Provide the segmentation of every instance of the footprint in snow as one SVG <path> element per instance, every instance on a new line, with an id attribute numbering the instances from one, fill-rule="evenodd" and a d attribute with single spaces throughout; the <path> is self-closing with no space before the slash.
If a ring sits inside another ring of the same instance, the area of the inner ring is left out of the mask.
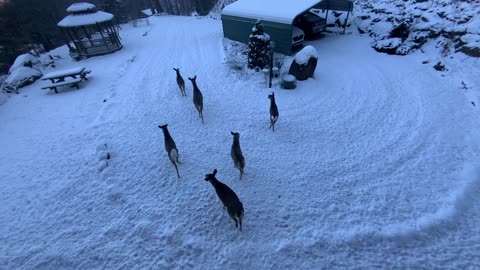
<path id="1" fill-rule="evenodd" d="M 96 150 L 97 160 L 98 158 L 99 163 L 97 167 L 98 171 L 101 172 L 108 167 L 109 162 L 111 158 L 111 155 L 109 151 L 106 143 L 102 143 L 102 144 L 97 145 Z"/>

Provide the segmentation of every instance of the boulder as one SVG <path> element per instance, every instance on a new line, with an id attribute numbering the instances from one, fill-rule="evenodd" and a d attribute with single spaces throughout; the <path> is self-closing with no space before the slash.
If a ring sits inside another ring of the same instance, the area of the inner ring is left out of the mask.
<path id="1" fill-rule="evenodd" d="M 302 81 L 312 77 L 313 79 L 314 74 L 317 64 L 318 54 L 315 48 L 309 45 L 304 48 L 296 54 L 295 58 L 291 65 L 289 70 L 289 74 L 293 75 L 298 80 Z"/>

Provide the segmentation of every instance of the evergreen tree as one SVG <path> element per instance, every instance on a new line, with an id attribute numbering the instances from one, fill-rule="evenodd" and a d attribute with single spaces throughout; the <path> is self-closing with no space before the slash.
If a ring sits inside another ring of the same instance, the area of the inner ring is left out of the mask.
<path id="1" fill-rule="evenodd" d="M 252 69 L 259 67 L 258 68 L 262 69 L 269 65 L 270 55 L 270 36 L 264 32 L 264 28 L 262 23 L 258 20 L 252 29 L 252 33 L 249 37 L 248 50 L 248 67 Z"/>

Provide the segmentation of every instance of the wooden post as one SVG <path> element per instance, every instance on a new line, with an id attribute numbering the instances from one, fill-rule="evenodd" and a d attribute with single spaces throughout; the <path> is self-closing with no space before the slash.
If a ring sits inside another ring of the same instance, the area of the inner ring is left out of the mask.
<path id="1" fill-rule="evenodd" d="M 112 32 L 114 37 L 114 40 L 117 46 L 120 47 L 121 47 L 121 44 L 116 30 L 112 23 L 110 22 L 108 25 Z"/>
<path id="2" fill-rule="evenodd" d="M 74 50 L 70 44 L 70 42 L 67 37 L 66 31 L 63 27 L 62 29 L 61 27 L 62 35 L 64 38 L 66 42 L 66 44 L 69 49 L 69 51 Z"/>
<path id="3" fill-rule="evenodd" d="M 76 43 L 75 40 L 76 40 L 75 37 L 74 38 L 73 33 L 69 31 L 72 30 L 73 32 L 73 28 L 67 28 L 66 30 L 68 34 L 72 40 L 72 41 L 74 44 L 76 48 L 78 53 L 79 53 L 79 56 L 82 56 L 82 54 L 80 46 L 77 41 Z"/>
<path id="4" fill-rule="evenodd" d="M 343 34 L 345 34 L 347 24 L 349 16 L 350 11 L 348 11 L 347 16 L 347 17 L 344 23 L 344 27 Z"/>

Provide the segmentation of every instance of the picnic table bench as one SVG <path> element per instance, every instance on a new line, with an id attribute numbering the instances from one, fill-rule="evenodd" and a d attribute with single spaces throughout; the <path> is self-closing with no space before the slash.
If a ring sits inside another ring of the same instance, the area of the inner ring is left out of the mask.
<path id="1" fill-rule="evenodd" d="M 54 93 L 58 93 L 57 88 L 58 87 L 68 85 L 72 85 L 70 86 L 75 87 L 78 89 L 80 88 L 79 84 L 82 80 L 82 78 L 76 78 L 71 80 L 56 82 L 58 83 L 53 83 L 50 85 L 41 88 L 44 89 L 48 89 L 52 90 L 52 89 L 56 92 Z"/>
<path id="2" fill-rule="evenodd" d="M 79 90 L 79 85 L 82 80 L 88 81 L 87 75 L 91 73 L 91 70 L 88 70 L 84 67 L 73 68 L 64 70 L 54 71 L 47 74 L 40 79 L 45 80 L 50 80 L 52 84 L 41 88 L 44 89 L 53 89 L 58 94 L 57 88 L 61 86 L 71 85 L 71 87 L 77 87 Z M 71 77 L 73 79 L 66 79 Z"/>

